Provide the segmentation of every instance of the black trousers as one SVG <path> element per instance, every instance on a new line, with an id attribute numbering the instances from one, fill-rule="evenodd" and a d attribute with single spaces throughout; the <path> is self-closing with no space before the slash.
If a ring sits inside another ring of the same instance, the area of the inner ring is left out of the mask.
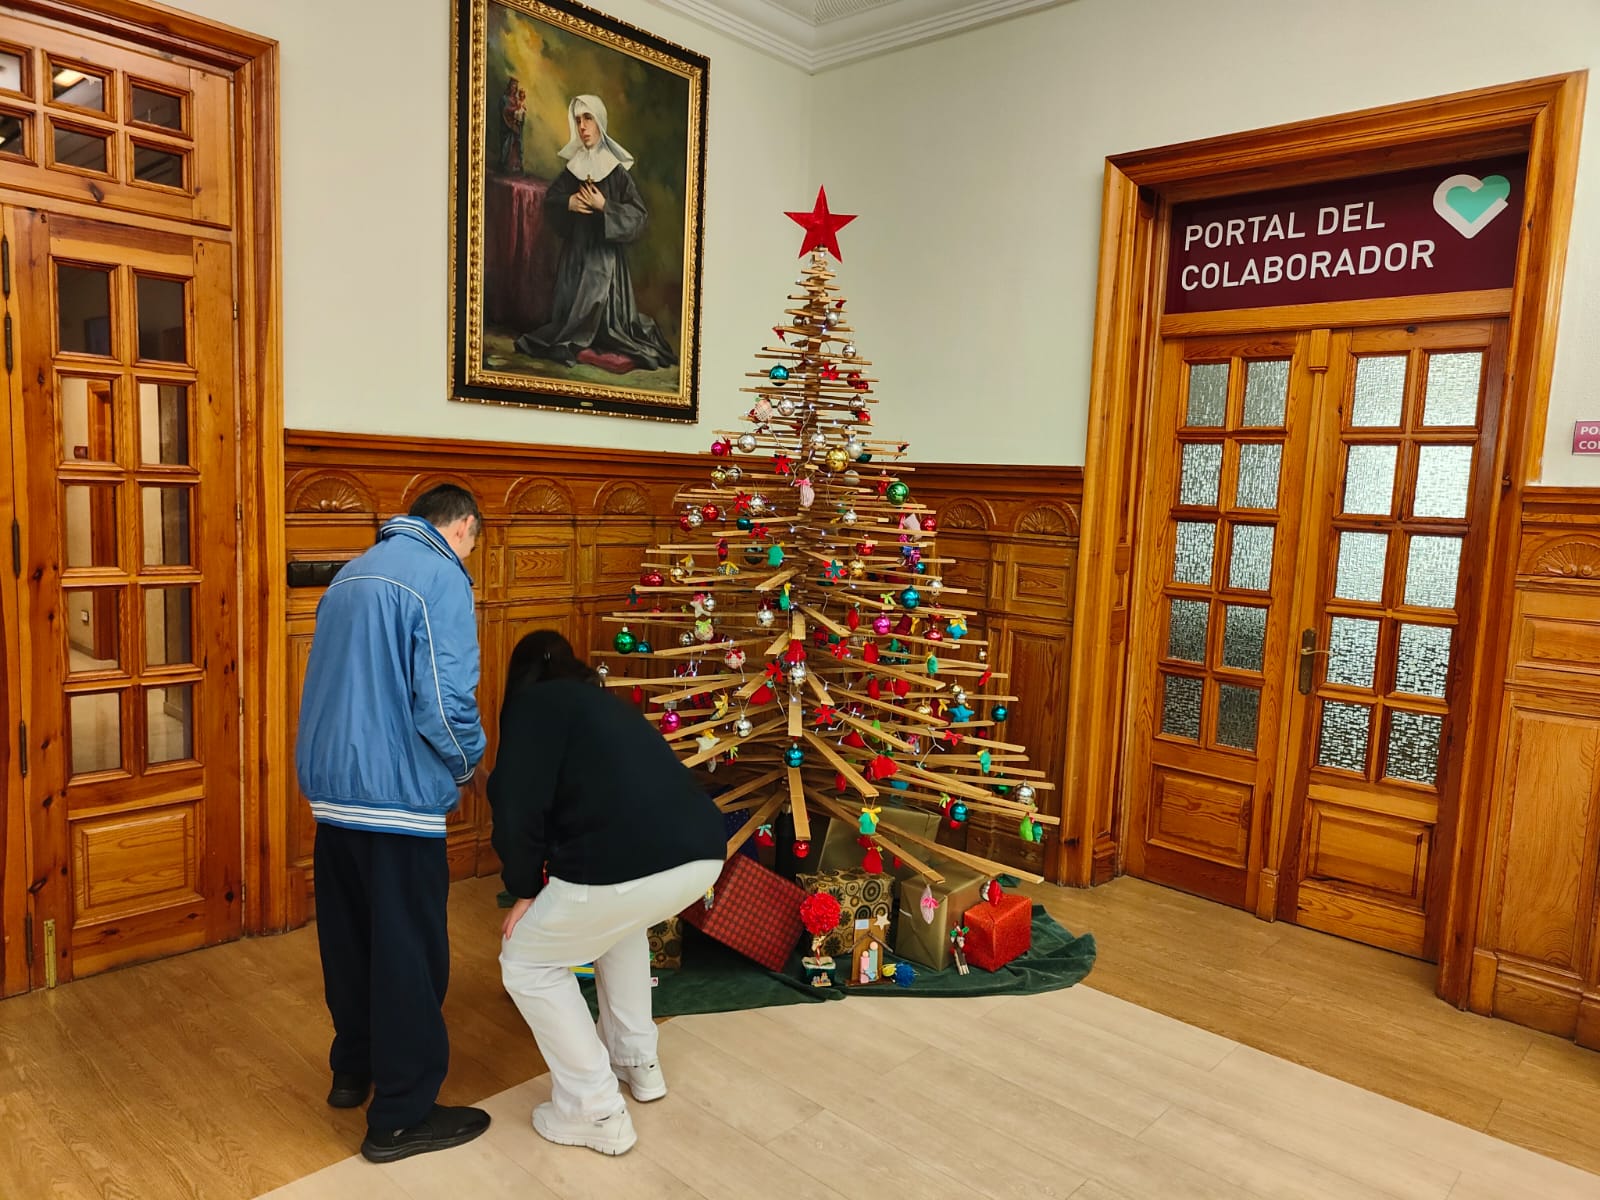
<path id="1" fill-rule="evenodd" d="M 326 1001 L 336 1031 L 328 1059 L 331 1070 L 372 1076 L 375 1092 L 367 1114 L 369 1130 L 392 1131 L 415 1124 L 430 1112 L 448 1069 L 448 1037 L 441 1009 L 450 975 L 447 918 L 449 874 L 445 839 L 359 831 L 318 823 L 314 851 L 316 917 Z"/>

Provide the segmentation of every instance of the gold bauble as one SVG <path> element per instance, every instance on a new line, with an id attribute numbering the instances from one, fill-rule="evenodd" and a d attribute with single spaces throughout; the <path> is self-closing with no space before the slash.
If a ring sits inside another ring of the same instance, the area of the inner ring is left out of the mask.
<path id="1" fill-rule="evenodd" d="M 843 449 L 836 447 L 826 453 L 826 462 L 829 469 L 836 472 L 841 471 L 848 465 L 848 459 Z"/>

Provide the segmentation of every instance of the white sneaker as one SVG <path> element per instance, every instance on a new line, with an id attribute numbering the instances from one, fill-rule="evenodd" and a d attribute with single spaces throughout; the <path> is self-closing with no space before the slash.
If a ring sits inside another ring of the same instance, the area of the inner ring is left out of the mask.
<path id="1" fill-rule="evenodd" d="M 631 1066 L 613 1064 L 614 1073 L 619 1080 L 627 1085 L 635 1100 L 642 1102 L 658 1100 L 668 1093 L 659 1061 L 653 1061 L 646 1064 Z"/>
<path id="2" fill-rule="evenodd" d="M 609 1156 L 623 1155 L 635 1145 L 638 1138 L 626 1109 L 597 1121 L 565 1118 L 558 1113 L 553 1103 L 547 1102 L 534 1107 L 532 1125 L 536 1132 L 549 1141 L 561 1145 L 586 1147 Z"/>

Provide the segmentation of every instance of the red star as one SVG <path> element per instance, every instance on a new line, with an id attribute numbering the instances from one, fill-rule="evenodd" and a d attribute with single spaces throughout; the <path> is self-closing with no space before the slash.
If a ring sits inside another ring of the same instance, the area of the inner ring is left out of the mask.
<path id="1" fill-rule="evenodd" d="M 834 214 L 829 211 L 824 188 L 820 188 L 813 209 L 809 212 L 786 212 L 787 216 L 803 227 L 806 232 L 798 257 L 802 257 L 809 251 L 815 248 L 824 249 L 838 261 L 843 262 L 836 235 L 838 230 L 856 218 L 854 214 Z"/>

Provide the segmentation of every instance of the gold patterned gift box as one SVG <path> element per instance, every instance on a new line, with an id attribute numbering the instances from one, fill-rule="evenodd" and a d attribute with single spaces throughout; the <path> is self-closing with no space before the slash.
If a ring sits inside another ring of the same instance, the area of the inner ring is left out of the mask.
<path id="1" fill-rule="evenodd" d="M 855 942 L 857 918 L 867 920 L 873 932 L 885 943 L 890 943 L 890 931 L 894 915 L 894 879 L 886 874 L 873 875 L 857 869 L 798 875 L 795 881 L 809 893 L 828 892 L 840 902 L 841 913 L 838 926 L 823 937 L 819 950 L 821 955 L 847 959 Z"/>
<path id="2" fill-rule="evenodd" d="M 980 902 L 982 887 L 988 876 L 959 864 L 941 860 L 936 867 L 945 879 L 939 883 L 931 883 L 919 876 L 898 883 L 898 914 L 893 945 L 896 955 L 939 971 L 951 965 L 950 930 L 966 911 Z"/>
<path id="3" fill-rule="evenodd" d="M 672 916 L 650 928 L 648 934 L 650 964 L 653 969 L 676 969 L 681 967 L 682 945 L 682 922 L 678 916 Z"/>

